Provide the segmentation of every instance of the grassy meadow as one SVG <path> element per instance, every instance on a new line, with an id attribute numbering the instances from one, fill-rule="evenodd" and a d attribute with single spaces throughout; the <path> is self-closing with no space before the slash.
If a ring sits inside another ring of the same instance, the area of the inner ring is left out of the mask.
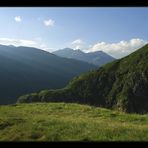
<path id="1" fill-rule="evenodd" d="M 32 103 L 28 104 L 21 104 L 0 106 L 0 141 L 148 141 L 148 114 L 143 115 L 133 114 L 128 114 L 112 110 L 96 107 L 71 103 Z"/>

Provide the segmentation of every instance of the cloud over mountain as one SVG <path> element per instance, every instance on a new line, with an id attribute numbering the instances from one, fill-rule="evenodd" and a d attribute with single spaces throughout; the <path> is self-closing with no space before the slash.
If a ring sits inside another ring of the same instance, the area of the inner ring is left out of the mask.
<path id="1" fill-rule="evenodd" d="M 128 41 L 123 41 L 125 40 L 115 43 L 99 42 L 95 44 L 90 48 L 87 51 L 93 52 L 91 51 L 96 51 L 100 50 L 105 52 L 109 54 L 114 57 L 119 58 L 121 58 L 133 52 L 137 49 L 143 46 L 148 43 L 148 42 L 142 39 L 138 38 L 134 38 Z"/>
<path id="2" fill-rule="evenodd" d="M 0 44 L 4 45 L 8 45 L 21 46 L 26 46 L 33 47 L 37 45 L 37 43 L 35 41 L 31 40 L 20 39 L 6 38 L 0 38 Z"/>
<path id="3" fill-rule="evenodd" d="M 77 39 L 71 42 L 72 48 L 77 49 L 81 49 L 83 46 L 84 42 L 80 39 Z"/>

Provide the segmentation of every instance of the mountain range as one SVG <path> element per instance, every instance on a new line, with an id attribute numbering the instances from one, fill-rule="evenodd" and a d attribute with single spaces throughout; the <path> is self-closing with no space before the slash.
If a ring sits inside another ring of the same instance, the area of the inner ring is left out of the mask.
<path id="1" fill-rule="evenodd" d="M 70 48 L 63 48 L 65 49 L 61 49 L 53 52 L 52 53 L 58 56 L 67 58 L 79 60 L 87 62 L 93 64 L 97 66 L 101 66 L 107 63 L 115 60 L 116 59 L 106 53 L 102 51 L 91 52 L 87 53 L 84 52 L 79 49 L 78 50 L 74 50 Z"/>
<path id="2" fill-rule="evenodd" d="M 131 113 L 148 113 L 148 44 L 143 47 L 139 49 L 131 54 L 121 59 L 116 60 L 101 67 L 97 70 L 94 70 L 76 77 L 71 80 L 67 86 L 61 89 L 51 90 L 44 90 L 40 92 L 26 95 L 19 97 L 18 101 L 19 103 L 30 102 L 72 102 L 86 104 L 115 109 L 126 112 Z"/>
<path id="3" fill-rule="evenodd" d="M 40 49 L 28 47 L 20 47 L 10 46 L 0 45 L 0 104 L 5 104 L 12 103 L 16 102 L 16 98 L 20 95 L 37 91 L 44 89 L 48 89 L 59 88 L 64 87 L 68 82 L 71 79 L 75 76 L 88 71 L 96 68 L 96 66 L 85 62 L 72 59 L 63 58 L 55 55 L 51 53 L 44 51 Z"/>

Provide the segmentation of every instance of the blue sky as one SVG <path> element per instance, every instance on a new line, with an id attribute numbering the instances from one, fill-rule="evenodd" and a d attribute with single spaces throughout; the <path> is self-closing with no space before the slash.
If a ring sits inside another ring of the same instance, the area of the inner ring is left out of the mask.
<path id="1" fill-rule="evenodd" d="M 32 46 L 44 49 L 50 52 L 67 47 L 77 49 L 79 48 L 86 52 L 101 50 L 117 58 L 122 57 L 132 52 L 147 43 L 148 39 L 148 7 L 138 8 L 130 8 L 122 7 L 124 8 L 116 7 L 117 8 L 109 7 L 111 8 L 95 7 L 90 8 L 84 7 L 68 7 L 64 8 L 60 7 L 46 7 L 42 8 L 38 7 L 30 8 L 22 8 L 24 7 L 16 8 L 4 8 L 0 7 L 0 44 L 12 44 L 17 45 Z"/>

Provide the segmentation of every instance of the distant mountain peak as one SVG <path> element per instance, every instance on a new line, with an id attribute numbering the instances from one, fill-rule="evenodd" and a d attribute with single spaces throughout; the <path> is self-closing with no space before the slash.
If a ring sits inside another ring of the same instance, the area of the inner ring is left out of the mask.
<path id="1" fill-rule="evenodd" d="M 102 51 L 100 51 L 90 52 L 86 53 L 79 49 L 73 50 L 75 49 L 67 48 L 63 48 L 65 49 L 61 49 L 54 52 L 52 53 L 58 56 L 64 57 L 67 58 L 75 59 L 83 61 L 99 66 L 101 66 L 105 64 L 114 60 L 116 59 L 112 57 L 106 53 Z"/>
<path id="2" fill-rule="evenodd" d="M 68 51 L 74 51 L 74 49 L 70 48 L 67 47 L 67 48 L 60 49 L 59 51 L 65 51 L 63 50 Z M 56 51 L 58 51 L 57 49 Z"/>
<path id="3" fill-rule="evenodd" d="M 83 51 L 79 49 L 78 49 L 73 50 L 80 53 L 85 53 Z"/>
<path id="4" fill-rule="evenodd" d="M 10 47 L 15 47 L 17 46 L 11 45 L 7 45 Z"/>

